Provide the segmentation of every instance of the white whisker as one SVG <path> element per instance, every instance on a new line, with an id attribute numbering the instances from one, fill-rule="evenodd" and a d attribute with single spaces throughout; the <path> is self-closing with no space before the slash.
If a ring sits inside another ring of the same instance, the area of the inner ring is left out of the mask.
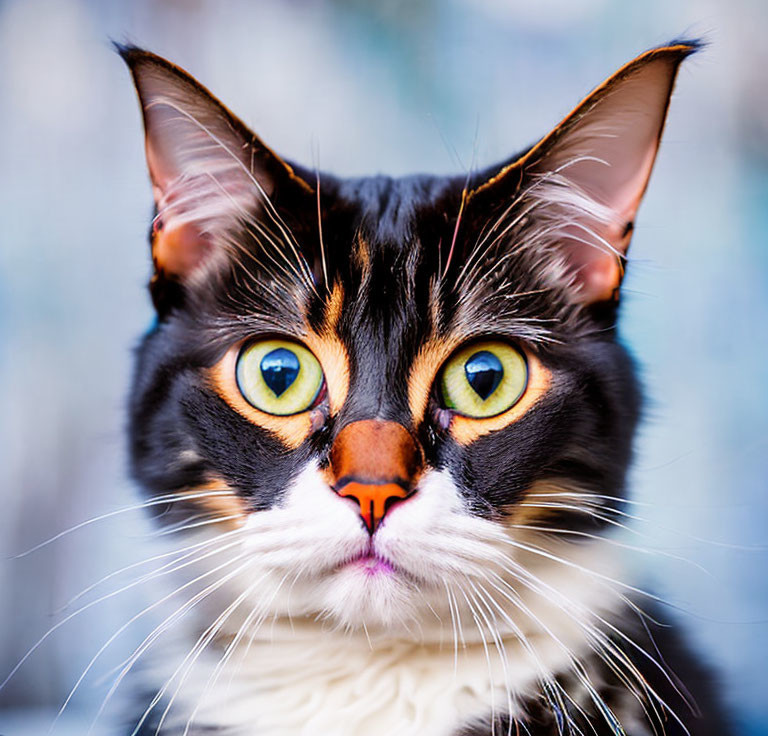
<path id="1" fill-rule="evenodd" d="M 167 504 L 217 496 L 229 496 L 234 495 L 232 490 L 213 490 L 203 492 L 177 493 L 156 497 L 144 502 L 124 507 L 111 511 L 81 522 L 59 533 L 12 557 L 13 560 L 23 558 L 45 547 L 74 532 L 100 521 L 115 517 L 121 514 Z"/>

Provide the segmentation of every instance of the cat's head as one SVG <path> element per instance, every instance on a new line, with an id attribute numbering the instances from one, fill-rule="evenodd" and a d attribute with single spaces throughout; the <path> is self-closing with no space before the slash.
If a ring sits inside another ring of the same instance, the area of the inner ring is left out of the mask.
<path id="1" fill-rule="evenodd" d="M 678 65 L 697 45 L 683 41 L 644 53 L 600 86 L 540 142 L 506 163 L 469 176 L 341 179 L 286 163 L 192 78 L 163 59 L 135 48 L 120 49 L 135 79 L 144 115 L 147 157 L 157 209 L 150 233 L 154 271 L 150 287 L 159 319 L 140 347 L 131 401 L 132 467 L 163 523 L 216 572 L 215 578 L 261 614 L 321 617 L 345 627 L 388 631 L 465 607 L 492 587 L 510 598 L 538 584 L 536 561 L 569 556 L 568 546 L 602 531 L 621 495 L 639 408 L 631 362 L 615 338 L 614 320 L 633 222 L 653 165 Z"/>

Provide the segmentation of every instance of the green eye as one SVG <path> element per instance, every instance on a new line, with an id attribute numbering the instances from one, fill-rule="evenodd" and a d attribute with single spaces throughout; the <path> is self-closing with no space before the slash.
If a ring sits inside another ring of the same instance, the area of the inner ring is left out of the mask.
<path id="1" fill-rule="evenodd" d="M 473 344 L 460 350 L 447 362 L 442 371 L 441 388 L 444 405 L 462 415 L 473 418 L 485 418 L 497 415 L 512 407 L 522 396 L 526 389 L 528 378 L 527 363 L 522 353 L 507 343 L 496 341 L 487 341 Z"/>
<path id="2" fill-rule="evenodd" d="M 323 373 L 319 363 L 313 354 L 303 346 L 286 340 L 270 339 L 250 343 L 241 353 L 237 361 L 236 374 L 238 388 L 246 400 L 257 409 L 273 415 L 284 416 L 300 413 L 309 409 L 315 401 L 323 385 Z"/>

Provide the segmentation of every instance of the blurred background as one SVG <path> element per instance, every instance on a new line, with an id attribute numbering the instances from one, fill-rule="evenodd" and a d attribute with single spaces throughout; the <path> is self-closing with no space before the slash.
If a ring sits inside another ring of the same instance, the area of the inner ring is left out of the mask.
<path id="1" fill-rule="evenodd" d="M 454 172 L 500 160 L 544 134 L 591 88 L 639 52 L 680 35 L 702 35 L 712 44 L 683 67 L 658 162 L 635 232 L 620 328 L 639 363 L 649 399 L 632 479 L 637 533 L 630 541 L 652 551 L 635 559 L 642 579 L 675 607 L 702 652 L 716 667 L 743 734 L 768 734 L 768 241 L 768 4 L 761 0 L 654 0 L 628 3 L 611 0 L 349 0 L 226 2 L 195 0 L 0 0 L 0 469 L 0 680 L 49 628 L 62 622 L 0 692 L 0 732 L 5 736 L 37 736 L 47 732 L 52 718 L 97 650 L 143 603 L 141 585 L 99 602 L 95 594 L 61 610 L 71 597 L 105 575 L 146 556 L 146 527 L 139 511 L 110 515 L 18 560 L 12 556 L 83 520 L 130 506 L 138 500 L 126 476 L 123 426 L 133 347 L 153 317 L 145 289 L 150 267 L 145 239 L 151 207 L 138 106 L 127 73 L 108 40 L 132 41 L 175 60 L 205 83 L 282 155 L 341 174 Z M 83 735 L 104 695 L 107 673 L 135 647 L 147 625 L 139 621 L 112 643 L 81 686 L 53 733 Z M 90 600 L 93 604 L 67 622 L 65 618 Z M 654 550 L 673 553 L 689 562 L 659 556 Z"/>

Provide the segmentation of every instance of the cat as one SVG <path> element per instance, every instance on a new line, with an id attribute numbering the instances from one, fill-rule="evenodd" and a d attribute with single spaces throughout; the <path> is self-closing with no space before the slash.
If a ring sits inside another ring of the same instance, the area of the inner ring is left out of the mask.
<path id="1" fill-rule="evenodd" d="M 173 581 L 170 612 L 120 673 L 133 679 L 135 698 L 123 732 L 136 735 L 487 736 L 491 734 L 728 734 L 731 726 L 706 668 L 627 573 L 610 533 L 623 521 L 626 475 L 642 401 L 631 359 L 615 335 L 620 289 L 636 213 L 654 163 L 678 67 L 701 43 L 685 40 L 652 49 L 620 68 L 536 144 L 503 163 L 468 175 L 342 178 L 307 170 L 278 156 L 196 80 L 168 61 L 131 45 L 117 47 L 132 74 L 143 113 L 146 153 L 156 208 L 150 235 L 153 272 L 149 288 L 158 319 L 138 348 L 130 406 L 131 467 L 162 529 L 183 540 L 162 572 Z"/>

